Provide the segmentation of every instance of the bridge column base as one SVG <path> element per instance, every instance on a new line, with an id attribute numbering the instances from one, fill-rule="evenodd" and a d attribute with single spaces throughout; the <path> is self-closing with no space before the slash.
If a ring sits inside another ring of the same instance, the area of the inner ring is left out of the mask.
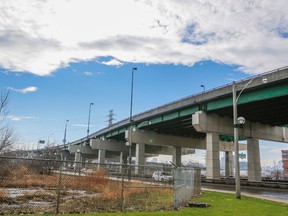
<path id="1" fill-rule="evenodd" d="M 258 139 L 248 138 L 247 141 L 247 145 L 248 163 L 248 181 L 258 182 L 262 181 L 261 174 L 260 154 L 259 145 L 259 141 Z"/>
<path id="2" fill-rule="evenodd" d="M 219 138 L 219 134 L 215 133 L 207 133 L 206 136 L 206 145 L 207 149 L 206 164 L 206 178 L 209 179 L 220 179 L 220 165 Z"/>
<path id="3" fill-rule="evenodd" d="M 181 152 L 181 147 L 175 147 L 174 146 L 175 150 L 173 154 L 173 164 L 177 165 L 175 166 L 180 166 L 182 165 L 181 162 L 182 164 L 181 159 L 181 155 L 182 157 Z"/>
<path id="4" fill-rule="evenodd" d="M 225 154 L 225 175 L 226 177 L 233 176 L 233 162 L 232 157 L 233 159 L 233 153 L 228 151 L 226 151 Z"/>
<path id="5" fill-rule="evenodd" d="M 141 174 L 143 171 L 143 167 L 145 164 L 145 144 L 141 144 L 137 143 L 136 146 L 136 157 L 135 166 L 136 164 L 135 170 L 135 174 Z"/>
<path id="6" fill-rule="evenodd" d="M 104 164 L 105 162 L 105 152 L 106 154 L 105 150 L 98 150 L 98 169 L 101 169 L 101 164 Z"/>

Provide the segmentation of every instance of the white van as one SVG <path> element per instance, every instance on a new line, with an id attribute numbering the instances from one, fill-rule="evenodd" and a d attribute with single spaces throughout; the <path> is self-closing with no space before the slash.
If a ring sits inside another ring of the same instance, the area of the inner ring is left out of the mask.
<path id="1" fill-rule="evenodd" d="M 171 181 L 173 180 L 173 176 L 170 173 L 161 171 L 155 171 L 152 176 L 152 179 L 155 181 L 159 181 L 164 182 Z"/>

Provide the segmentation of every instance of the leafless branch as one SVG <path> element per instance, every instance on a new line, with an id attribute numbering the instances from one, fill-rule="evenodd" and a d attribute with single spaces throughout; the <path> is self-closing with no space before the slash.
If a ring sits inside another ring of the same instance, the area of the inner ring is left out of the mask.
<path id="1" fill-rule="evenodd" d="M 13 150 L 13 144 L 16 142 L 17 138 L 14 129 L 7 124 L 5 124 L 5 118 L 8 113 L 6 110 L 7 110 L 7 108 L 9 100 L 9 91 L 1 91 L 0 96 L 0 153 L 2 153 Z"/>
<path id="2" fill-rule="evenodd" d="M 5 151 L 12 150 L 12 147 L 16 140 L 14 129 L 8 126 L 9 125 L 4 125 L 6 126 L 1 127 L 0 134 L 0 153 L 7 152 Z"/>
<path id="3" fill-rule="evenodd" d="M 8 91 L 1 91 L 0 100 L 0 112 L 1 116 L 5 116 L 7 114 L 6 109 L 7 106 L 9 101 L 9 96 L 10 92 Z"/>

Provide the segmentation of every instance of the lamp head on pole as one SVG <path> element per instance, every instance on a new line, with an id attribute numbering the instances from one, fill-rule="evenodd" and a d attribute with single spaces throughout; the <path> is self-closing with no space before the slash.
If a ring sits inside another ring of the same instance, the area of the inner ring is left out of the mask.
<path id="1" fill-rule="evenodd" d="M 246 120 L 245 119 L 245 118 L 241 116 L 242 117 L 238 117 L 237 120 L 237 124 L 233 126 L 239 128 L 243 128 L 244 125 Z"/>
<path id="2" fill-rule="evenodd" d="M 262 81 L 265 85 L 268 81 L 267 77 L 263 76 L 265 77 L 262 77 Z"/>
<path id="3" fill-rule="evenodd" d="M 201 84 L 201 86 L 199 86 L 203 88 L 203 92 L 205 92 L 205 85 Z"/>

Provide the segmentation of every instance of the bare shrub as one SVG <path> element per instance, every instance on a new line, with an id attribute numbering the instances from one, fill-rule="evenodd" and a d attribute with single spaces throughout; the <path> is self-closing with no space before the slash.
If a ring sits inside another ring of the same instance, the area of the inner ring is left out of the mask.
<path id="1" fill-rule="evenodd" d="M 3 89 L 0 93 L 0 154 L 2 154 L 10 152 L 13 150 L 13 146 L 18 139 L 14 129 L 6 123 L 5 122 L 6 118 L 8 113 L 7 108 L 9 100 L 9 91 L 3 91 Z"/>
<path id="2" fill-rule="evenodd" d="M 93 192 L 101 192 L 103 187 L 104 187 L 108 184 L 109 180 L 105 171 L 101 170 L 97 170 L 97 171 L 90 173 L 87 174 L 83 176 L 75 175 L 62 175 L 62 188 L 64 188 L 87 190 Z"/>
<path id="3" fill-rule="evenodd" d="M 120 191 L 121 186 L 121 182 L 110 180 L 106 186 L 102 188 L 102 195 L 100 195 L 108 199 L 119 199 L 119 198 L 121 195 L 121 189 Z"/>
<path id="4" fill-rule="evenodd" d="M 6 159 L 0 159 L 1 168 L 0 171 L 0 183 L 4 181 L 5 179 L 9 178 L 9 177 L 11 173 L 11 161 Z"/>

